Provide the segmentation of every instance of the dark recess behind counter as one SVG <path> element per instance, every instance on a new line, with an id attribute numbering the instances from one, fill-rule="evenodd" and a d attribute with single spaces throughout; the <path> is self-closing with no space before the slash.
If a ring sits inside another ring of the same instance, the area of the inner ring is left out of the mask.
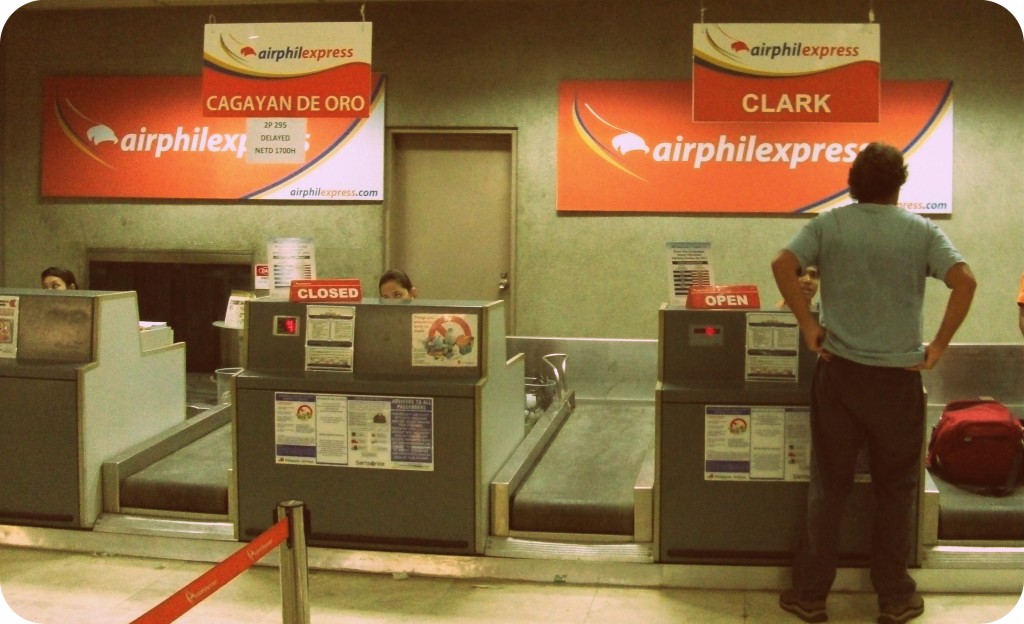
<path id="1" fill-rule="evenodd" d="M 137 291 L 140 321 L 165 321 L 173 329 L 175 340 L 186 342 L 186 371 L 191 372 L 212 372 L 221 365 L 219 329 L 213 326 L 214 321 L 223 320 L 231 290 L 252 290 L 251 267 L 247 264 L 213 264 L 158 262 L 124 262 L 92 261 L 89 265 L 89 290 Z"/>

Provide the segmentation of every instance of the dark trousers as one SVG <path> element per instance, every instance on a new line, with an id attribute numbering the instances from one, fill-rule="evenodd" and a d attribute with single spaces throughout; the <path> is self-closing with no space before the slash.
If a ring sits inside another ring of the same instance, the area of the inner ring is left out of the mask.
<path id="1" fill-rule="evenodd" d="M 807 505 L 807 521 L 793 570 L 793 586 L 804 599 L 821 600 L 827 597 L 836 575 L 843 507 L 854 482 L 856 460 L 860 447 L 866 443 L 869 458 L 874 507 L 871 548 L 871 579 L 880 604 L 906 599 L 915 591 L 916 584 L 907 571 L 922 455 L 925 413 L 920 373 L 897 368 L 867 366 L 833 356 L 830 362 L 818 359 L 812 389 L 811 420 L 812 437 L 811 474 Z"/>

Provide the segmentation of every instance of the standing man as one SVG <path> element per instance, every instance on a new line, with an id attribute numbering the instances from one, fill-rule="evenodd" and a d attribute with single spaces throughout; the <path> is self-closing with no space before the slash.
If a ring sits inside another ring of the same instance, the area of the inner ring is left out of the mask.
<path id="1" fill-rule="evenodd" d="M 936 365 L 967 314 L 977 285 L 968 264 L 936 224 L 898 206 L 899 193 L 908 176 L 901 151 L 883 143 L 870 143 L 858 154 L 848 174 L 849 193 L 858 202 L 826 211 L 805 224 L 771 263 L 778 289 L 798 321 L 805 342 L 818 356 L 812 387 L 811 408 L 812 450 L 806 525 L 793 568 L 792 589 L 782 592 L 779 606 L 808 622 L 827 621 L 826 600 L 836 575 L 842 511 L 853 482 L 858 448 L 867 444 L 874 501 L 870 568 L 879 607 L 878 624 L 901 624 L 923 613 L 924 604 L 907 569 L 925 426 L 925 409 L 920 372 Z M 942 279 L 950 291 L 942 321 L 930 343 L 922 344 L 922 310 L 926 278 Z M 812 314 L 797 282 L 801 268 L 817 264 L 821 275 L 820 322 Z"/>

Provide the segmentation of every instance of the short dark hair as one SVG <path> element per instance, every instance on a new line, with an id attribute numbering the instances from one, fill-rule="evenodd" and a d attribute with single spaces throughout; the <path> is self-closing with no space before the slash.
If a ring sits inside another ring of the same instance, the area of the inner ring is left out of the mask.
<path id="1" fill-rule="evenodd" d="M 41 282 L 47 277 L 53 276 L 61 279 L 69 289 L 78 287 L 75 276 L 70 270 L 53 266 L 43 270 L 40 277 Z"/>
<path id="2" fill-rule="evenodd" d="M 385 272 L 380 278 L 378 284 L 379 288 L 388 282 L 393 281 L 398 283 L 407 290 L 411 290 L 413 287 L 411 280 L 407 274 L 402 271 L 396 269 L 392 269 Z"/>
<path id="3" fill-rule="evenodd" d="M 874 203 L 889 197 L 892 193 L 897 192 L 906 181 L 908 176 L 908 170 L 901 151 L 890 145 L 879 142 L 872 142 L 862 149 L 855 159 L 849 170 L 848 181 L 851 197 L 861 202 Z"/>

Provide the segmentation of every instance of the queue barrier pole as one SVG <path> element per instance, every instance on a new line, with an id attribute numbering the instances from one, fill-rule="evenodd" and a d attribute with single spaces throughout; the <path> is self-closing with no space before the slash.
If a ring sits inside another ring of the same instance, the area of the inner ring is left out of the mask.
<path id="1" fill-rule="evenodd" d="M 287 520 L 291 528 L 288 538 L 281 544 L 280 557 L 280 575 L 282 595 L 282 624 L 310 624 L 310 615 L 308 593 L 308 570 L 305 537 L 304 506 L 300 501 L 290 500 L 278 504 L 277 511 L 278 521 Z"/>
<path id="2" fill-rule="evenodd" d="M 308 577 L 304 525 L 304 504 L 293 500 L 279 503 L 277 510 L 277 522 L 246 545 L 147 612 L 133 620 L 131 624 L 169 624 L 253 565 L 276 547 L 282 545 L 280 560 L 283 612 L 283 624 L 309 624 L 308 589 Z"/>

